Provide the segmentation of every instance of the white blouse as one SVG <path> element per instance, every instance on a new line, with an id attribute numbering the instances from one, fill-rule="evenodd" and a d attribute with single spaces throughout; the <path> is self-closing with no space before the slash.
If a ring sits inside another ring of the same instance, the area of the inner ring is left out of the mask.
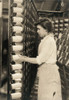
<path id="1" fill-rule="evenodd" d="M 38 55 L 36 59 L 37 59 L 37 62 L 39 65 L 43 63 L 50 63 L 51 64 L 56 63 L 56 58 L 57 58 L 56 54 L 57 56 L 56 49 L 56 40 L 55 42 L 53 34 L 49 34 L 49 35 L 43 38 L 40 43 L 38 49 Z"/>

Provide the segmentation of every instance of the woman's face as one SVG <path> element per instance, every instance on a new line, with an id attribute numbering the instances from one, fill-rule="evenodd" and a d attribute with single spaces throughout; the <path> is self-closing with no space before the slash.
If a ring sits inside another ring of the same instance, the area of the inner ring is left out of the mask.
<path id="1" fill-rule="evenodd" d="M 41 38 L 42 37 L 43 37 L 47 35 L 47 33 L 46 29 L 44 29 L 41 25 L 37 25 L 37 32 Z"/>

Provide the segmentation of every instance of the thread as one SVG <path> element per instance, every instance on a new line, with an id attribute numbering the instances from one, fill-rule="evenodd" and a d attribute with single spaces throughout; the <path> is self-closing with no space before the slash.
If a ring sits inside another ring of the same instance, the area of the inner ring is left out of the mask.
<path id="1" fill-rule="evenodd" d="M 13 17 L 13 22 L 14 22 L 18 25 L 19 25 L 23 22 L 23 18 L 21 17 Z"/>
<path id="2" fill-rule="evenodd" d="M 20 33 L 22 32 L 23 28 L 20 26 L 13 26 L 13 32 Z"/>
<path id="3" fill-rule="evenodd" d="M 13 71 L 14 70 L 18 70 L 22 69 L 22 64 L 15 64 L 13 65 L 12 66 Z"/>
<path id="4" fill-rule="evenodd" d="M 24 1 L 22 0 L 13 0 L 14 3 L 22 3 Z"/>
<path id="5" fill-rule="evenodd" d="M 11 93 L 12 100 L 13 99 L 17 99 L 21 98 L 21 92 L 16 92 L 18 93 Z"/>
<path id="6" fill-rule="evenodd" d="M 23 45 L 12 45 L 13 51 L 16 51 L 14 52 L 19 51 L 23 50 Z"/>
<path id="7" fill-rule="evenodd" d="M 23 38 L 22 36 L 12 36 L 12 41 L 15 42 L 22 42 Z"/>
<path id="8" fill-rule="evenodd" d="M 17 13 L 22 13 L 24 9 L 24 6 L 23 8 L 17 7 L 13 7 L 13 12 L 15 13 L 19 12 Z"/>
<path id="9" fill-rule="evenodd" d="M 20 79 L 22 78 L 22 74 L 20 73 L 14 73 L 16 74 L 12 74 L 12 78 L 13 80 Z"/>
<path id="10" fill-rule="evenodd" d="M 11 85 L 12 89 L 15 89 L 23 87 L 21 86 L 23 85 L 19 82 L 12 84 Z"/>

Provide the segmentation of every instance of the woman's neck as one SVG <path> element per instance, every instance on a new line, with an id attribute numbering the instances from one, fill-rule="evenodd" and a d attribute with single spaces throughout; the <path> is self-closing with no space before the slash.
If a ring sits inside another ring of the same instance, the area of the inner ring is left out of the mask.
<path id="1" fill-rule="evenodd" d="M 53 36 L 53 33 L 49 33 L 45 36 Z"/>

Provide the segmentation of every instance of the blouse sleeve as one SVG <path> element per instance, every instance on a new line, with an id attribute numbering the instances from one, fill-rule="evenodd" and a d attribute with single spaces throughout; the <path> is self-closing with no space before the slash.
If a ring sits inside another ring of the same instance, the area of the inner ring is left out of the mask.
<path id="1" fill-rule="evenodd" d="M 41 48 L 41 52 L 40 53 L 37 57 L 36 60 L 37 58 L 37 62 L 39 65 L 47 61 L 51 55 L 53 51 L 54 47 L 54 45 L 53 41 L 48 40 L 48 41 L 45 42 L 43 46 L 43 48 Z"/>

